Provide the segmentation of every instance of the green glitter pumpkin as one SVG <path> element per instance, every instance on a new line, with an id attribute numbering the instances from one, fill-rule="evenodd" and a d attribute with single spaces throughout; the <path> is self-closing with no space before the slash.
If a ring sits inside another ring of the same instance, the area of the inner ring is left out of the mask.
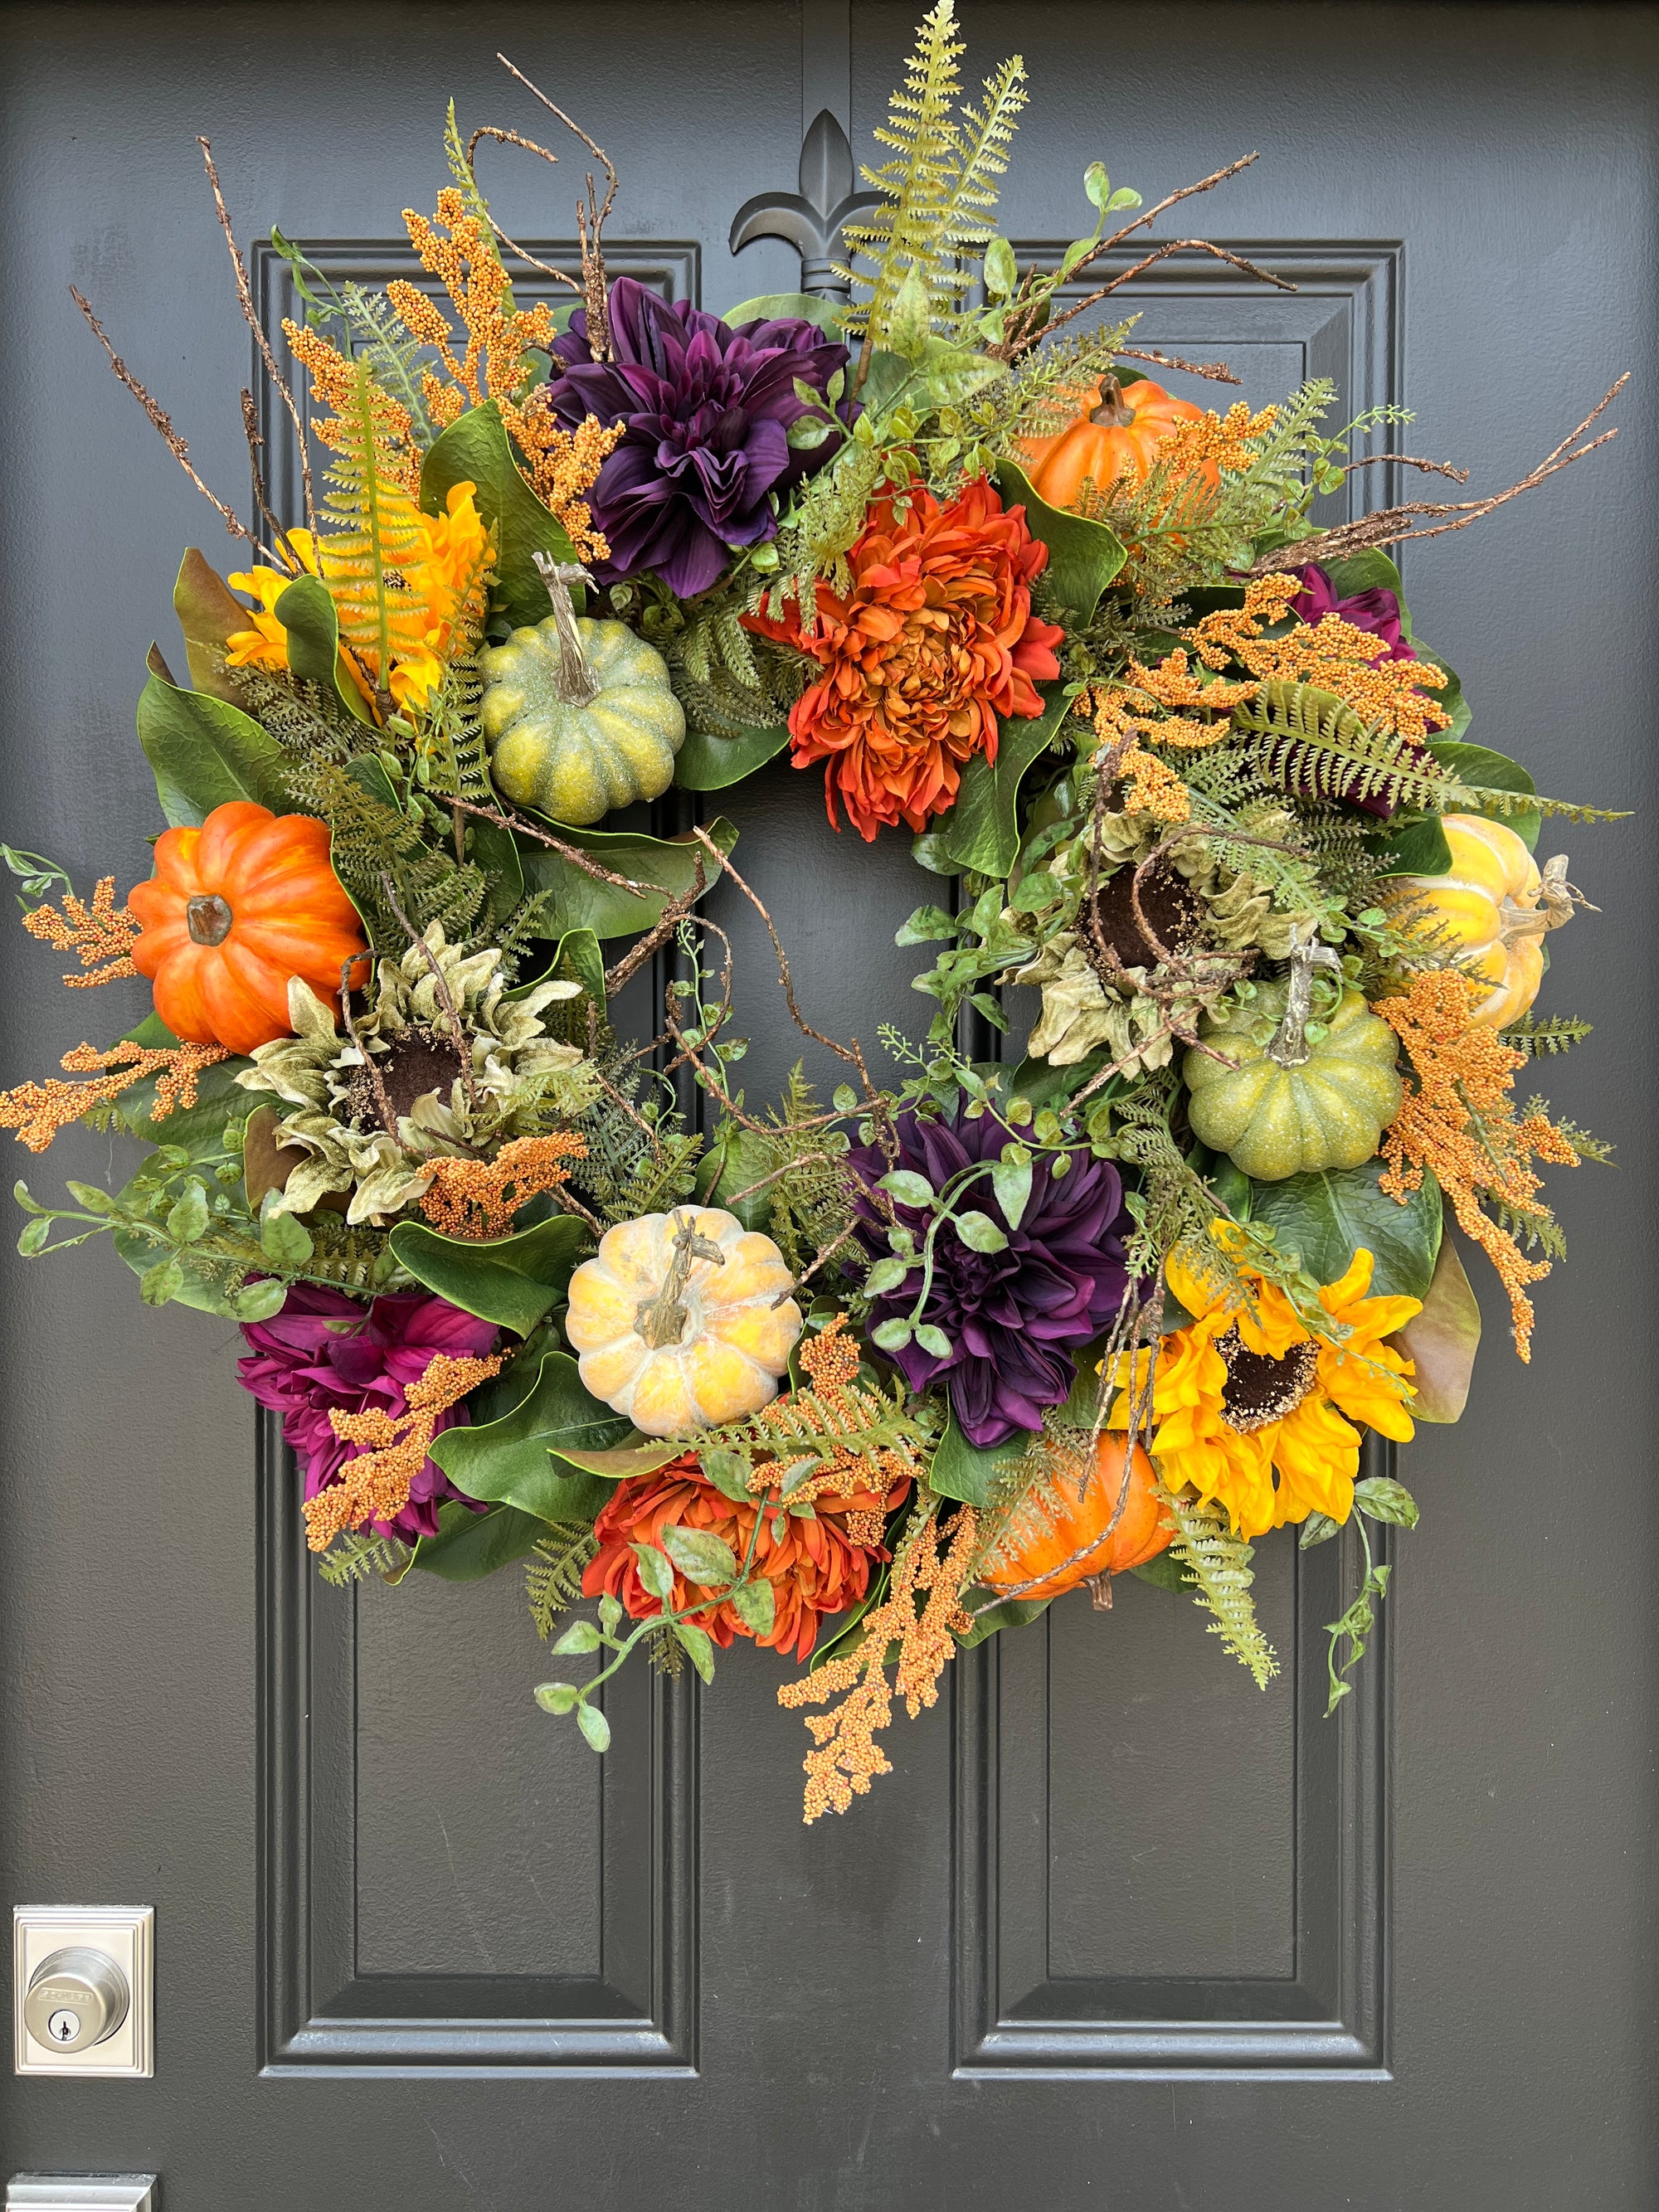
<path id="1" fill-rule="evenodd" d="M 686 723 L 662 655 L 620 621 L 579 617 L 556 595 L 553 612 L 537 626 L 516 629 L 504 645 L 483 651 L 478 659 L 486 685 L 481 710 L 483 730 L 492 748 L 492 778 L 505 798 L 575 826 L 595 823 L 611 809 L 659 796 L 671 784 Z"/>
<path id="2" fill-rule="evenodd" d="M 1238 1064 L 1231 1068 L 1196 1048 L 1188 1050 L 1183 1065 L 1190 1126 L 1201 1142 L 1229 1156 L 1245 1174 L 1258 1181 L 1276 1182 L 1297 1174 L 1358 1166 L 1375 1155 L 1382 1131 L 1398 1113 L 1402 1096 L 1394 1030 L 1370 1012 L 1362 992 L 1345 987 L 1336 1009 L 1308 1036 L 1286 1035 L 1287 982 L 1261 984 L 1254 999 L 1223 1019 L 1205 1023 L 1205 1042 Z"/>

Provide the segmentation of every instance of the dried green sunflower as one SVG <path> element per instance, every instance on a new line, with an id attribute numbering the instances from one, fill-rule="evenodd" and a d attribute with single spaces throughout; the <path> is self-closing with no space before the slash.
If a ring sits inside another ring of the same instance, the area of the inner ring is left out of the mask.
<path id="1" fill-rule="evenodd" d="M 270 1091 L 295 1109 L 277 1125 L 276 1141 L 310 1155 L 293 1169 L 276 1204 L 278 1211 L 305 1213 L 330 1194 L 352 1192 L 347 1220 L 379 1225 L 423 1195 L 439 1158 L 490 1157 L 502 1144 L 585 1111 L 599 1095 L 591 1065 L 577 1048 L 547 1036 L 540 1015 L 548 1005 L 579 994 L 576 983 L 550 980 L 513 998 L 495 949 L 466 954 L 447 944 L 437 922 L 399 958 L 378 962 L 369 1006 L 343 1036 L 327 1006 L 298 977 L 289 985 L 289 1013 L 295 1034 L 258 1048 L 236 1080 L 248 1090 Z"/>

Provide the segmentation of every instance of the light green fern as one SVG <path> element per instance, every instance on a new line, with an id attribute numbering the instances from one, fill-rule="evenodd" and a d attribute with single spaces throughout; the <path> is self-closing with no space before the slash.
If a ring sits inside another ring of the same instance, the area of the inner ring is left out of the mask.
<path id="1" fill-rule="evenodd" d="M 1194 1601 L 1214 1616 L 1208 1632 L 1220 1636 L 1224 1648 L 1241 1662 L 1262 1691 L 1279 1671 L 1276 1656 L 1260 1628 L 1251 1593 L 1253 1547 L 1231 1531 L 1221 1514 L 1186 1497 L 1174 1495 L 1159 1486 L 1159 1498 L 1176 1529 L 1170 1546 L 1171 1554 L 1196 1585 Z"/>
<path id="2" fill-rule="evenodd" d="M 846 231 L 852 262 L 862 258 L 876 264 L 872 277 L 843 272 L 872 288 L 870 299 L 851 309 L 845 324 L 849 332 L 878 343 L 890 337 L 902 293 L 911 297 L 919 288 L 930 325 L 945 323 L 958 311 L 970 277 L 963 255 L 988 243 L 994 232 L 988 220 L 1017 121 L 1027 99 L 1023 61 L 1011 57 L 985 82 L 983 100 L 956 113 L 961 46 L 952 0 L 939 0 L 923 20 L 902 88 L 892 94 L 888 121 L 874 133 L 895 158 L 861 174 L 882 196 L 882 204 L 866 222 Z"/>
<path id="3" fill-rule="evenodd" d="M 539 1638 L 545 1641 L 551 1633 L 558 1615 L 580 1597 L 583 1570 L 597 1553 L 598 1544 L 591 1524 L 559 1522 L 549 1524 L 546 1534 L 536 1538 L 532 1558 L 526 1563 L 526 1591 L 532 1620 Z"/>

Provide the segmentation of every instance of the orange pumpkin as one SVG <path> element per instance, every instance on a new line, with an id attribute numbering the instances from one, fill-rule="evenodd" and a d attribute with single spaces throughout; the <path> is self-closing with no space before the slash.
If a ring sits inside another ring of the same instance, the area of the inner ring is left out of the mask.
<path id="1" fill-rule="evenodd" d="M 184 1042 L 221 1044 L 238 1055 L 291 1032 L 287 987 L 295 975 L 337 1007 L 342 964 L 366 951 L 358 915 L 330 866 L 328 825 L 307 815 L 277 816 L 255 803 L 235 800 L 214 808 L 200 828 L 171 828 L 155 842 L 154 877 L 133 888 L 128 903 L 142 926 L 131 955 L 139 972 L 152 980 L 156 1014 Z"/>
<path id="2" fill-rule="evenodd" d="M 1104 495 L 1121 479 L 1131 486 L 1145 480 L 1155 465 L 1161 447 L 1179 423 L 1202 420 L 1202 410 L 1145 380 L 1122 386 L 1110 375 L 1090 386 L 1076 419 L 1053 436 L 1024 441 L 1027 474 L 1035 491 L 1053 507 L 1066 508 L 1074 505 L 1085 477 Z M 1200 472 L 1212 485 L 1219 479 L 1212 462 Z"/>
<path id="3" fill-rule="evenodd" d="M 1139 1566 L 1164 1550 L 1172 1539 L 1154 1489 L 1154 1473 L 1146 1452 L 1137 1445 L 1129 1471 L 1127 1496 L 1113 1526 L 1124 1479 L 1125 1436 L 1107 1431 L 1099 1437 L 1095 1462 L 1079 1499 L 1074 1476 L 1060 1474 L 1043 1494 L 1042 1509 L 1020 1515 L 994 1552 L 981 1578 L 988 1588 L 1034 1600 L 1054 1598 L 1090 1579 Z"/>

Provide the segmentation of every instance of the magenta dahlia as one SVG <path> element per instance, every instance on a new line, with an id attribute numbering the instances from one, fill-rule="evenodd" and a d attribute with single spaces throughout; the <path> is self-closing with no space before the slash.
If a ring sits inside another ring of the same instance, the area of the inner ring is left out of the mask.
<path id="1" fill-rule="evenodd" d="M 240 1381 L 259 1403 L 283 1414 L 284 1437 L 302 1464 L 307 1500 L 338 1480 L 344 1465 L 359 1449 L 334 1433 L 330 1411 L 358 1413 L 375 1407 L 396 1417 L 405 1410 L 405 1391 L 438 1352 L 454 1358 L 487 1356 L 495 1346 L 497 1328 L 424 1291 L 384 1294 L 367 1305 L 325 1285 L 295 1284 L 289 1288 L 283 1309 L 270 1320 L 241 1327 L 251 1352 L 238 1362 Z M 457 1497 L 476 1510 L 428 1456 L 411 1483 L 409 1502 L 390 1522 L 374 1522 L 375 1532 L 410 1542 L 437 1532 L 439 1506 Z M 439 1416 L 438 1430 L 469 1420 L 464 1402 Z"/>

